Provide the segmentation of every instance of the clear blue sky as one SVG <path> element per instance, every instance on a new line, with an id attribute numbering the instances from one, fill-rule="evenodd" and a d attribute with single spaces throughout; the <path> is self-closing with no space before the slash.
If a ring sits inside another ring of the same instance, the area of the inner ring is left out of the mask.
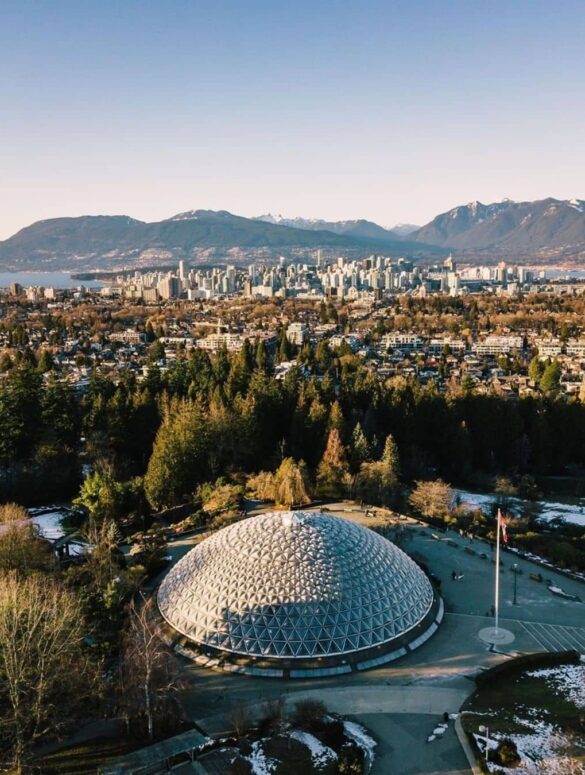
<path id="1" fill-rule="evenodd" d="M 268 212 L 332 219 L 367 217 L 386 225 L 401 221 L 420 223 L 453 206 L 475 200 L 585 197 L 585 2 L 581 0 L 399 1 L 290 0 L 269 2 L 174 0 L 0 0 L 0 239 L 35 220 L 62 215 L 120 212 L 150 221 L 192 208 L 227 209 L 246 216 Z"/>

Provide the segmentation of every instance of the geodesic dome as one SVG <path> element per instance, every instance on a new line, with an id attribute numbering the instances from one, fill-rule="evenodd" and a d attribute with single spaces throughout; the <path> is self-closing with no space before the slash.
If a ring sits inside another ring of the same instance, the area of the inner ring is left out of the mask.
<path id="1" fill-rule="evenodd" d="M 307 512 L 275 512 L 243 520 L 216 533 L 191 550 L 165 577 L 158 591 L 158 606 L 165 620 L 177 631 L 198 644 L 245 657 L 273 660 L 309 660 L 321 657 L 339 657 L 401 639 L 423 621 L 433 605 L 434 592 L 426 576 L 410 558 L 384 537 L 355 523 L 326 514 Z"/>

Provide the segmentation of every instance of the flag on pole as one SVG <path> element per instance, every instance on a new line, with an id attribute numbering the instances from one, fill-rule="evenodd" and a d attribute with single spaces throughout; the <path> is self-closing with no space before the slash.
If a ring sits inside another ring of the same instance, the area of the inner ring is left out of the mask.
<path id="1" fill-rule="evenodd" d="M 500 510 L 498 510 L 498 528 L 501 532 L 502 538 L 505 544 L 509 543 L 508 542 L 507 523 L 506 519 L 502 515 Z"/>

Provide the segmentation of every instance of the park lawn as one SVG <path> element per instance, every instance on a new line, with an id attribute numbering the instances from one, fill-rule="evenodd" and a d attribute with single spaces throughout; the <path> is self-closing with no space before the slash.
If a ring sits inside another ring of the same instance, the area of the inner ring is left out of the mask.
<path id="1" fill-rule="evenodd" d="M 535 668 L 528 668 L 523 673 L 495 676 L 493 680 L 479 687 L 463 707 L 462 724 L 468 734 L 478 734 L 480 725 L 488 726 L 491 739 L 510 738 L 516 742 L 524 764 L 521 772 L 585 773 L 585 709 L 582 702 L 571 697 L 568 689 L 564 690 L 549 677 L 529 675 Z M 560 666 L 544 672 L 562 671 L 568 666 Z M 504 771 L 491 764 L 490 772 Z M 585 665 L 581 668 L 585 677 Z"/>
<path id="2" fill-rule="evenodd" d="M 487 725 L 502 733 L 526 732 L 526 725 L 518 722 L 522 719 L 527 721 L 539 719 L 551 721 L 564 730 L 568 731 L 585 732 L 579 721 L 579 715 L 583 710 L 576 707 L 574 702 L 556 690 L 543 678 L 521 674 L 517 676 L 506 676 L 496 677 L 493 682 L 483 686 L 476 691 L 464 706 L 464 711 L 471 711 L 470 715 L 463 714 L 463 723 L 467 731 L 476 731 L 479 724 Z"/>

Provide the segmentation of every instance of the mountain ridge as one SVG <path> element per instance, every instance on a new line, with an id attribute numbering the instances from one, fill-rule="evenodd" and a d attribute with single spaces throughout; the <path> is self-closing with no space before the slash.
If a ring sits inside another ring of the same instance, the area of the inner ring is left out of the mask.
<path id="1" fill-rule="evenodd" d="M 112 268 L 120 266 L 138 266 L 155 261 L 188 260 L 244 260 L 248 257 L 275 258 L 283 251 L 293 257 L 308 257 L 311 251 L 321 248 L 360 252 L 382 250 L 399 255 L 414 251 L 417 255 L 428 250 L 441 254 L 443 250 L 411 241 L 407 242 L 394 237 L 381 240 L 319 229 L 313 230 L 300 229 L 281 224 L 270 224 L 223 211 L 201 210 L 186 211 L 157 222 L 144 222 L 125 215 L 68 217 L 48 219 L 31 224 L 0 243 L 0 267 L 7 269 L 73 269 Z"/>
<path id="2" fill-rule="evenodd" d="M 311 231 L 326 230 L 334 233 L 369 239 L 376 239 L 380 241 L 402 239 L 404 235 L 392 229 L 387 229 L 372 221 L 365 219 L 356 219 L 337 221 L 328 221 L 321 219 L 309 219 L 301 217 L 287 218 L 279 215 L 267 214 L 254 217 L 255 220 Z M 419 228 L 413 226 L 413 231 Z"/>
<path id="3" fill-rule="evenodd" d="M 186 259 L 193 262 L 273 260 L 281 255 L 300 260 L 311 260 L 316 250 L 322 248 L 334 255 L 338 251 L 357 257 L 375 252 L 434 260 L 451 249 L 464 261 L 489 261 L 499 258 L 534 262 L 561 261 L 577 264 L 585 261 L 585 199 L 560 200 L 550 197 L 542 200 L 518 202 L 508 199 L 488 204 L 477 201 L 451 208 L 415 231 L 401 235 L 365 219 L 331 222 L 320 219 L 286 218 L 270 215 L 247 218 L 222 210 L 187 210 L 160 221 L 146 222 L 124 215 L 89 215 L 48 219 L 31 224 L 0 243 L 0 268 L 8 271 L 50 269 L 79 270 L 131 268 Z"/>
<path id="4" fill-rule="evenodd" d="M 431 221 L 409 236 L 416 241 L 429 242 L 447 248 L 466 251 L 498 250 L 541 253 L 547 251 L 574 249 L 578 253 L 585 250 L 585 199 L 560 200 L 550 197 L 542 200 L 517 202 L 507 199 L 489 204 L 484 204 L 478 201 L 459 206 L 438 215 Z"/>

